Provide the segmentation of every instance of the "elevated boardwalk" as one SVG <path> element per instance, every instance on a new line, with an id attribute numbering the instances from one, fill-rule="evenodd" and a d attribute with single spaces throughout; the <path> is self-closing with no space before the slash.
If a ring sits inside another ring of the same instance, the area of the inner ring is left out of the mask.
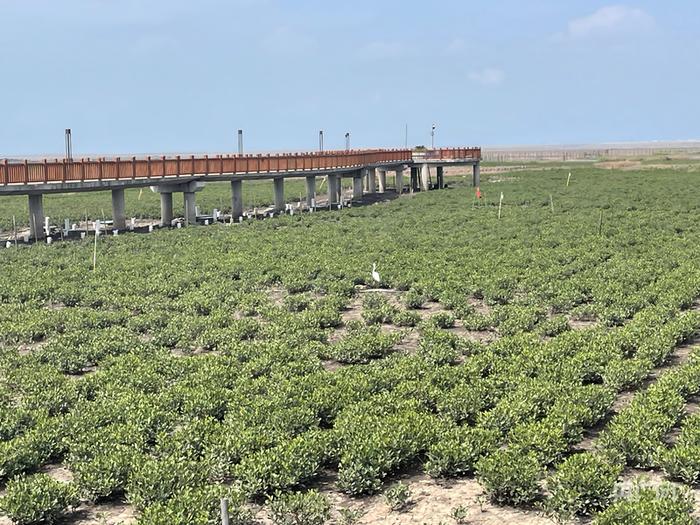
<path id="1" fill-rule="evenodd" d="M 0 166 L 0 195 L 28 195 L 31 237 L 37 239 L 45 238 L 42 194 L 112 190 L 113 228 L 125 229 L 124 189 L 148 186 L 161 195 L 161 225 L 170 226 L 173 220 L 172 193 L 184 193 L 186 224 L 195 222 L 195 194 L 208 182 L 231 181 L 231 218 L 236 219 L 243 214 L 242 182 L 246 180 L 273 179 L 276 212 L 284 209 L 284 179 L 306 177 L 307 207 L 315 206 L 316 177 L 328 177 L 328 200 L 331 205 L 339 202 L 341 189 L 340 178 L 353 178 L 353 199 L 361 199 L 364 193 L 383 192 L 386 187 L 386 171 L 395 171 L 397 192 L 403 191 L 403 171 L 411 169 L 411 189 L 426 191 L 432 187 L 443 188 L 443 167 L 447 165 L 469 165 L 474 167 L 473 184 L 479 185 L 480 147 L 425 150 L 384 149 L 245 155 L 135 157 L 68 160 L 53 159 L 12 161 L 5 159 Z M 431 167 L 435 169 L 435 182 L 431 184 Z"/>

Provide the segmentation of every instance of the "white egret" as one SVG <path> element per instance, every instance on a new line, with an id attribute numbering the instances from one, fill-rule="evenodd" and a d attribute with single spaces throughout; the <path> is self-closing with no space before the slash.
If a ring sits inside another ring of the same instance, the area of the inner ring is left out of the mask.
<path id="1" fill-rule="evenodd" d="M 379 274 L 376 270 L 376 263 L 373 263 L 372 273 L 371 274 L 374 281 L 378 283 L 381 283 L 381 278 Z"/>

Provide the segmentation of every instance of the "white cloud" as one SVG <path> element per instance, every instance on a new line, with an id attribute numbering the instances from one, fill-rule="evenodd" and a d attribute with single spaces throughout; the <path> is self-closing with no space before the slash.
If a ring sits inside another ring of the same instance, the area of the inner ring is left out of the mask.
<path id="1" fill-rule="evenodd" d="M 471 72 L 469 75 L 470 80 L 488 86 L 496 86 L 502 84 L 505 79 L 505 74 L 503 70 L 495 68 L 486 68 L 481 70 Z"/>
<path id="2" fill-rule="evenodd" d="M 446 53 L 451 55 L 454 54 L 460 54 L 465 51 L 467 47 L 465 40 L 459 37 L 451 39 L 453 40 L 446 46 L 445 51 Z"/>
<path id="3" fill-rule="evenodd" d="M 261 43 L 264 50 L 271 55 L 280 56 L 299 56 L 312 50 L 316 45 L 315 39 L 299 29 L 286 26 L 279 26 L 271 31 L 263 35 Z"/>
<path id="4" fill-rule="evenodd" d="M 358 53 L 361 58 L 375 60 L 382 60 L 400 58 L 404 53 L 405 49 L 402 43 L 398 42 L 374 41 L 365 45 L 358 50 Z"/>
<path id="5" fill-rule="evenodd" d="M 655 23 L 653 17 L 641 9 L 620 5 L 610 5 L 599 9 L 590 15 L 571 20 L 568 25 L 566 36 L 573 39 L 601 36 L 611 36 L 643 33 L 654 27 Z"/>

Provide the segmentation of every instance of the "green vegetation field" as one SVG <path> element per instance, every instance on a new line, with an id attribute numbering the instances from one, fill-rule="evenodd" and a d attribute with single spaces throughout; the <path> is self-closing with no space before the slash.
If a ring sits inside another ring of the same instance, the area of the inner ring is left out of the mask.
<path id="1" fill-rule="evenodd" d="M 461 185 L 370 206 L 261 221 L 99 239 L 96 272 L 92 271 L 93 242 L 73 242 L 0 250 L 0 510 L 16 523 L 76 522 L 94 506 L 127 505 L 140 524 L 218 524 L 220 497 L 228 497 L 231 523 L 382 523 L 366 506 L 382 493 L 391 523 L 410 523 L 415 476 L 455 483 L 478 483 L 485 500 L 463 499 L 427 523 L 478 523 L 506 508 L 518 513 L 517 523 L 653 524 L 694 524 L 692 489 L 700 480 L 700 422 L 695 403 L 700 391 L 700 360 L 692 342 L 700 326 L 700 196 L 695 173 L 667 170 L 619 172 L 577 167 L 567 188 L 568 168 L 495 175 L 482 183 L 483 201 L 475 205 L 472 189 Z M 199 202 L 219 207 L 214 189 Z M 373 262 L 382 279 L 377 291 L 371 277 Z M 631 482 L 643 470 L 652 480 Z M 504 195 L 500 220 L 497 201 Z"/>

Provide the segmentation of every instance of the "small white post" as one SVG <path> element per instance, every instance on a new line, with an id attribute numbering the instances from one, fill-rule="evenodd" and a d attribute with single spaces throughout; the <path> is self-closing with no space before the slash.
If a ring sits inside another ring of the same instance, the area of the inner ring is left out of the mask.
<path id="1" fill-rule="evenodd" d="M 177 229 L 181 229 L 182 228 L 182 224 L 183 223 L 179 222 L 177 224 Z"/>
<path id="2" fill-rule="evenodd" d="M 569 185 L 571 177 L 571 172 L 568 173 L 568 174 L 566 186 L 569 187 Z"/>
<path id="3" fill-rule="evenodd" d="M 239 216 L 239 219 L 238 217 L 239 224 L 242 224 L 243 220 L 243 216 Z"/>
<path id="4" fill-rule="evenodd" d="M 148 227 L 148 231 L 149 233 L 153 232 L 153 225 L 149 225 Z"/>
<path id="5" fill-rule="evenodd" d="M 48 216 L 44 218 L 44 229 L 47 236 L 50 234 L 49 227 L 49 222 L 50 218 Z"/>
<path id="6" fill-rule="evenodd" d="M 229 525 L 229 518 L 228 503 L 226 499 L 227 498 L 222 498 L 220 503 L 221 507 L 221 521 L 222 525 Z"/>
<path id="7" fill-rule="evenodd" d="M 131 220 L 130 225 L 130 229 L 133 231 L 135 228 L 135 218 L 132 217 Z"/>
<path id="8" fill-rule="evenodd" d="M 550 204 L 551 212 L 554 213 L 553 198 L 551 193 L 549 196 L 550 200 Z"/>
<path id="9" fill-rule="evenodd" d="M 114 237 L 118 236 L 118 234 L 119 230 L 117 229 L 116 229 L 112 231 Z"/>
<path id="10" fill-rule="evenodd" d="M 86 232 L 80 232 L 81 240 L 85 239 L 86 237 Z"/>
<path id="11" fill-rule="evenodd" d="M 5 246 L 6 248 L 10 248 L 12 245 L 11 241 L 7 240 Z"/>
<path id="12" fill-rule="evenodd" d="M 498 215 L 498 219 L 500 219 L 501 218 L 502 204 L 504 197 L 503 192 L 501 192 L 499 202 Z"/>
<path id="13" fill-rule="evenodd" d="M 53 240 L 51 236 L 47 236 L 46 241 L 46 242 L 48 245 L 52 244 Z"/>
<path id="14" fill-rule="evenodd" d="M 95 272 L 96 268 L 97 243 L 99 234 L 99 221 L 96 221 L 95 226 L 95 237 L 94 241 L 93 262 L 93 272 Z"/>
<path id="15" fill-rule="evenodd" d="M 205 226 L 209 226 L 209 221 L 207 218 L 205 221 Z"/>

